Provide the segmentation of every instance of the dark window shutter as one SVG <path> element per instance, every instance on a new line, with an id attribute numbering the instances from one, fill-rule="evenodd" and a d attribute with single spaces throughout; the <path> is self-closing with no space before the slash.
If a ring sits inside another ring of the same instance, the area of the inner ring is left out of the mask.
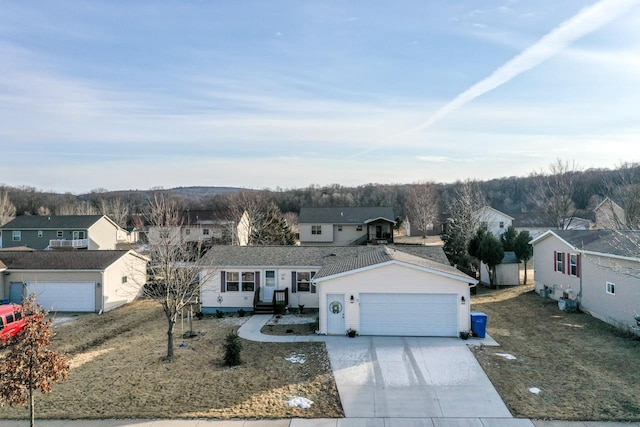
<path id="1" fill-rule="evenodd" d="M 579 253 L 576 257 L 576 277 L 580 277 L 581 261 L 581 256 Z"/>
<path id="2" fill-rule="evenodd" d="M 255 284 L 256 288 L 260 286 L 260 273 L 261 272 L 257 271 L 255 273 Z"/>
<path id="3" fill-rule="evenodd" d="M 553 257 L 554 255 L 553 265 L 554 271 L 557 271 L 557 251 L 554 251 Z"/>
<path id="4" fill-rule="evenodd" d="M 291 275 L 291 285 L 292 293 L 296 293 L 297 291 L 297 276 L 295 271 L 293 271 Z"/>
<path id="5" fill-rule="evenodd" d="M 312 282 L 310 286 L 310 291 L 313 295 L 314 294 L 317 292 L 316 285 Z M 312 271 L 310 275 L 312 280 L 315 276 L 316 272 L 314 271 Z"/>
<path id="6" fill-rule="evenodd" d="M 221 271 L 221 281 L 220 292 L 226 292 L 226 273 L 225 271 Z"/>
<path id="7" fill-rule="evenodd" d="M 563 266 L 563 273 L 568 274 L 570 274 L 569 261 L 569 253 L 564 253 Z"/>

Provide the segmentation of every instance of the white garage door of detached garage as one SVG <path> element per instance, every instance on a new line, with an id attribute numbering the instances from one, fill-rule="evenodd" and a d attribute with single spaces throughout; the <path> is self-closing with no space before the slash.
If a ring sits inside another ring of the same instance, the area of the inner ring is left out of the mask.
<path id="1" fill-rule="evenodd" d="M 48 311 L 64 311 L 91 312 L 95 311 L 95 282 L 30 282 L 28 285 L 28 294 L 36 293 L 36 302 Z"/>
<path id="2" fill-rule="evenodd" d="M 457 295 L 453 294 L 370 294 L 360 294 L 360 335 L 422 336 L 458 336 L 458 326 Z"/>

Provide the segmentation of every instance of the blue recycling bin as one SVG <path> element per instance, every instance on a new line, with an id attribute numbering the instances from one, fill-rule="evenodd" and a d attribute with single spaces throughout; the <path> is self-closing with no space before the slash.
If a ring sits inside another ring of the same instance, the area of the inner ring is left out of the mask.
<path id="1" fill-rule="evenodd" d="M 471 329 L 474 335 L 480 338 L 485 338 L 486 333 L 487 317 L 486 313 L 478 312 L 471 312 Z"/>

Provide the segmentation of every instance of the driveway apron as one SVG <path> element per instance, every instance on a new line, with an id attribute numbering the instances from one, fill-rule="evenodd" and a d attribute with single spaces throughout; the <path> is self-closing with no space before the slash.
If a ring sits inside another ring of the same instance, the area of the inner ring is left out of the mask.
<path id="1" fill-rule="evenodd" d="M 326 344 L 339 393 L 346 417 L 384 417 L 405 418 L 442 417 L 513 417 L 464 341 L 451 338 L 373 337 L 361 337 L 353 339 L 327 339 Z"/>

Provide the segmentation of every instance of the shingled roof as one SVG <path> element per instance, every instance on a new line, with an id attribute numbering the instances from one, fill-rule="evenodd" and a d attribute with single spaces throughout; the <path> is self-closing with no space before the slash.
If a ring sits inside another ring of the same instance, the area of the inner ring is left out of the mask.
<path id="1" fill-rule="evenodd" d="M 413 265 L 458 278 L 471 283 L 477 281 L 470 277 L 450 265 L 437 262 L 410 254 L 397 249 L 384 246 L 380 246 L 359 254 L 355 254 L 325 265 L 318 271 L 314 277 L 317 280 L 325 277 L 332 276 L 385 263 L 396 262 Z"/>
<path id="2" fill-rule="evenodd" d="M 370 220 L 381 218 L 394 222 L 396 222 L 392 207 L 304 207 L 300 209 L 299 218 L 299 223 L 314 223 L 347 224 L 364 224 Z"/>
<path id="3" fill-rule="evenodd" d="M 103 217 L 103 215 L 71 215 L 49 216 L 21 215 L 3 226 L 2 229 L 13 229 L 20 230 L 35 229 L 39 230 L 48 229 L 87 229 Z"/>
<path id="4" fill-rule="evenodd" d="M 633 258 L 640 258 L 640 231 L 597 230 L 553 230 L 544 234 L 533 240 L 535 242 L 544 238 L 550 234 L 554 234 L 578 250 L 583 250 L 603 254 Z"/>
<path id="5" fill-rule="evenodd" d="M 33 252 L 19 251 L 6 251 L 0 252 L 0 262 L 7 266 L 7 270 L 103 270 L 128 253 L 130 251 L 122 250 L 100 250 L 98 251 L 37 251 Z"/>

